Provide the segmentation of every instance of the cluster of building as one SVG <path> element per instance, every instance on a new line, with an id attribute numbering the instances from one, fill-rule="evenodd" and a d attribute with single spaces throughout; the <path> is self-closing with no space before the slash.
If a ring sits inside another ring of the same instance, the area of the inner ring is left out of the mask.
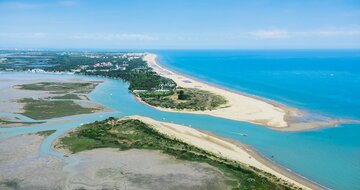
<path id="1" fill-rule="evenodd" d="M 0 64 L 3 63 L 5 63 L 7 59 L 8 58 L 0 58 Z"/>
<path id="2" fill-rule="evenodd" d="M 117 64 L 116 61 L 108 61 L 106 62 L 97 63 L 92 66 L 86 65 L 80 66 L 80 68 L 78 69 L 73 69 L 72 72 L 76 73 L 81 71 L 82 70 L 86 70 L 84 71 L 88 72 L 105 71 L 103 72 L 117 70 L 125 71 L 129 65 L 125 62 L 126 63 Z M 109 58 L 116 59 L 125 59 L 128 61 L 135 59 L 140 59 L 146 54 L 142 53 L 123 53 L 125 54 L 117 55 L 106 56 L 90 55 L 87 54 L 83 55 L 83 56 L 91 58 L 98 58 L 111 59 Z"/>
<path id="3" fill-rule="evenodd" d="M 100 56 L 96 55 L 91 55 L 85 54 L 82 56 L 89 58 L 93 58 L 91 59 L 96 58 L 100 58 Z"/>
<path id="4" fill-rule="evenodd" d="M 96 68 L 101 67 L 111 67 L 114 65 L 110 62 L 104 62 L 100 63 L 97 63 L 93 66 Z"/>
<path id="5" fill-rule="evenodd" d="M 89 58 L 95 59 L 96 58 L 102 58 L 106 59 L 111 58 L 117 59 L 118 58 L 125 58 L 129 60 L 142 58 L 145 54 L 146 53 L 121 53 L 123 54 L 116 55 L 100 56 L 101 55 L 91 54 L 82 54 L 82 56 Z"/>
<path id="6" fill-rule="evenodd" d="M 74 74 L 74 72 L 68 72 L 54 71 L 48 72 L 50 71 L 46 71 L 42 69 L 29 69 L 25 72 L 36 73 L 44 73 L 59 74 Z"/>
<path id="7" fill-rule="evenodd" d="M 146 53 L 127 53 L 123 55 L 122 54 L 122 58 L 125 58 L 129 60 L 138 59 L 142 58 L 145 54 Z"/>
<path id="8" fill-rule="evenodd" d="M 127 62 L 136 59 L 140 59 L 146 54 L 142 53 L 123 53 L 115 55 L 98 55 L 95 53 L 90 54 L 88 53 L 81 54 L 81 57 L 82 56 L 93 59 L 106 59 L 106 61 L 96 63 L 93 65 L 81 65 L 77 68 L 71 69 L 70 71 L 66 72 L 62 72 L 60 73 L 72 74 L 77 73 L 81 73 L 82 71 L 91 72 L 95 72 L 100 71 L 104 72 L 117 70 L 122 71 L 126 71 L 129 65 Z M 33 68 L 35 69 L 28 69 L 27 72 L 36 73 L 47 73 L 47 71 L 37 68 Z M 76 53 L 68 52 L 62 52 L 57 54 L 62 55 L 72 55 Z M 0 63 L 5 62 L 6 62 L 6 58 L 0 57 Z M 15 69 L 10 68 L 4 70 L 8 71 L 14 71 Z M 146 68 L 138 68 L 135 70 L 141 70 Z M 121 59 L 122 61 L 117 62 L 119 61 L 116 59 Z M 53 73 L 55 72 L 50 72 Z"/>

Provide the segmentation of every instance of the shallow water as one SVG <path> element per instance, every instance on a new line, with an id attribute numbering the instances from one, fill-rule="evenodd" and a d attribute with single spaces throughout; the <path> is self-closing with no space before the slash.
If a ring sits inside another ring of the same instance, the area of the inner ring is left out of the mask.
<path id="1" fill-rule="evenodd" d="M 57 132 L 45 139 L 41 146 L 41 154 L 63 156 L 51 149 L 51 143 L 66 131 L 81 124 L 103 119 L 110 116 L 120 117 L 130 115 L 144 115 L 159 120 L 163 120 L 180 124 L 189 125 L 197 129 L 206 130 L 218 135 L 241 141 L 251 146 L 264 155 L 283 166 L 320 184 L 333 189 L 357 189 L 360 185 L 360 128 L 358 124 L 346 124 L 333 128 L 326 128 L 302 132 L 279 132 L 251 124 L 206 116 L 186 114 L 168 113 L 158 111 L 135 101 L 134 97 L 128 93 L 127 84 L 117 80 L 91 77 L 93 79 L 101 79 L 105 81 L 96 88 L 88 97 L 93 101 L 103 105 L 113 110 L 113 112 L 82 115 L 66 117 L 52 120 L 54 124 L 38 125 L 23 127 L 0 129 L 0 132 L 7 132 L 0 137 L 4 137 L 52 129 L 57 129 Z M 251 75 L 237 75 L 238 69 L 229 69 L 232 71 L 226 71 L 227 63 L 235 65 L 236 55 L 231 56 L 223 52 L 219 55 L 232 58 L 233 61 L 222 61 L 222 67 L 214 66 L 216 62 L 201 62 L 206 55 L 202 54 L 196 58 L 187 58 L 188 55 L 195 55 L 187 52 L 173 56 L 174 52 L 156 52 L 162 54 L 162 63 L 171 68 L 204 80 L 215 78 L 211 82 L 236 90 L 241 90 L 275 100 L 282 103 L 309 110 L 321 114 L 329 115 L 333 117 L 342 116 L 349 118 L 357 118 L 357 113 L 353 113 L 349 110 L 337 114 L 333 109 L 328 110 L 325 105 L 320 107 L 321 103 L 312 104 L 305 99 L 311 100 L 311 96 L 303 98 L 304 95 L 295 96 L 302 98 L 287 97 L 286 93 L 265 91 L 269 88 L 257 88 L 256 82 L 249 87 L 240 82 L 241 77 Z M 11 75 L 17 77 L 29 77 L 33 76 L 40 77 L 44 74 L 8 73 L 1 73 L 0 78 Z M 281 86 L 284 84 L 276 84 L 277 80 L 282 81 L 286 75 L 271 78 L 261 82 Z M 232 77 L 234 87 L 226 84 L 233 84 L 229 81 L 222 81 L 216 77 L 219 72 L 224 76 Z M 252 75 L 259 73 L 257 81 L 263 76 L 264 72 L 255 72 L 256 68 L 252 68 Z M 54 77 L 75 77 L 70 75 L 47 75 Z M 205 72 L 203 67 L 216 69 Z M 272 71 L 269 67 L 265 74 L 270 75 Z M 256 80 L 254 75 L 252 79 L 247 77 L 245 81 Z M 305 88 L 298 88 L 295 94 Z M 248 133 L 247 137 L 239 135 Z M 222 60 L 221 56 L 214 60 Z M 301 84 L 302 79 L 297 78 Z M 357 84 L 356 80 L 351 84 Z M 289 86 L 283 86 L 284 90 Z M 179 66 L 184 69 L 178 70 Z M 236 87 L 242 85 L 241 89 Z M 340 83 L 337 78 L 336 83 Z M 353 108 L 354 112 L 358 110 Z"/>

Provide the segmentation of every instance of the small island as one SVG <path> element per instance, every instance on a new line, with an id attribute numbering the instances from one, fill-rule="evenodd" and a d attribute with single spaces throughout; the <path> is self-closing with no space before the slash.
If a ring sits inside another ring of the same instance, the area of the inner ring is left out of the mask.
<path id="1" fill-rule="evenodd" d="M 12 81 L 5 79 L 2 81 L 0 108 L 0 112 L 6 112 L 0 116 L 0 127 L 2 128 L 24 126 L 39 124 L 44 124 L 55 118 L 59 118 L 67 116 L 73 116 L 81 114 L 90 114 L 100 112 L 108 111 L 106 108 L 91 101 L 87 96 L 91 92 L 102 82 L 70 77 L 65 78 L 61 77 L 52 77 L 44 76 L 40 78 L 37 77 L 28 79 L 22 78 Z"/>
<path id="2" fill-rule="evenodd" d="M 75 82 L 37 82 L 39 83 L 22 84 L 15 87 L 21 90 L 38 91 L 48 92 L 50 94 L 45 98 L 40 98 L 36 99 L 32 98 L 25 98 L 18 100 L 19 103 L 24 104 L 24 110 L 22 114 L 26 116 L 35 120 L 44 120 L 48 119 L 61 117 L 82 114 L 87 114 L 102 110 L 97 106 L 85 106 L 78 101 L 81 100 L 87 100 L 86 94 L 89 93 L 97 86 L 98 82 L 81 82 L 83 83 Z"/>

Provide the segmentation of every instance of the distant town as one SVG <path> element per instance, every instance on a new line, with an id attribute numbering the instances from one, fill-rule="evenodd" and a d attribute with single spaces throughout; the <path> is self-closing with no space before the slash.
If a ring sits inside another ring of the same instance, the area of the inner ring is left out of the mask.
<path id="1" fill-rule="evenodd" d="M 55 53 L 46 51 L 41 52 L 39 51 L 14 51 L 4 50 L 0 52 L 0 71 L 19 71 L 37 73 L 50 73 L 70 74 L 93 73 L 100 71 L 104 72 L 115 71 L 126 71 L 127 68 L 132 60 L 141 59 L 144 55 L 144 53 L 117 53 L 113 55 L 89 53 L 59 52 Z M 60 64 L 57 63 L 60 58 L 58 57 L 68 57 L 77 58 L 79 65 L 74 64 L 71 68 L 64 68 L 59 70 Z M 57 70 L 50 69 L 56 66 Z M 143 68 L 136 68 L 136 70 L 141 69 L 145 69 Z"/>

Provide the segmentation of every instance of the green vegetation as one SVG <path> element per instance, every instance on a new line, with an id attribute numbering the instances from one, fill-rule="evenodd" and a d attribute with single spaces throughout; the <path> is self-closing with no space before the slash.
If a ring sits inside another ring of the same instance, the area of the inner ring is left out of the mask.
<path id="1" fill-rule="evenodd" d="M 20 186 L 18 181 L 16 180 L 7 180 L 3 181 L 0 181 L 0 188 L 1 190 L 3 186 L 4 189 L 12 189 L 16 190 L 20 189 Z"/>
<path id="2" fill-rule="evenodd" d="M 151 105 L 156 106 L 167 108 L 171 108 L 181 110 L 185 109 L 192 110 L 212 110 L 217 108 L 222 105 L 226 104 L 227 101 L 221 96 L 211 93 L 207 91 L 196 89 L 190 88 L 192 89 L 186 88 L 179 88 L 174 92 L 158 92 L 154 91 L 138 92 L 137 94 L 142 100 Z"/>
<path id="3" fill-rule="evenodd" d="M 73 100 L 81 100 L 81 96 L 85 96 L 85 94 L 90 92 L 99 84 L 96 82 L 83 82 L 79 83 L 71 82 L 40 82 L 36 83 L 18 85 L 17 87 L 24 90 L 45 91 L 49 92 L 52 94 L 58 94 L 58 96 L 55 96 L 44 99 L 36 99 L 26 98 L 18 101 L 25 104 L 24 109 L 24 115 L 37 120 L 42 120 L 73 115 L 92 113 L 99 109 L 93 108 L 86 108 L 74 102 Z"/>
<path id="4" fill-rule="evenodd" d="M 1 119 L 0 120 L 0 124 L 10 124 L 19 123 L 14 121 L 9 121 Z"/>
<path id="5" fill-rule="evenodd" d="M 82 99 L 78 96 L 80 95 L 69 93 L 71 94 L 64 94 L 66 95 L 52 97 L 52 99 L 63 99 L 74 100 L 78 100 Z"/>
<path id="6" fill-rule="evenodd" d="M 113 78 L 121 79 L 129 83 L 129 90 L 133 91 L 134 90 L 151 90 L 149 91 L 161 89 L 173 91 L 176 87 L 176 83 L 173 80 L 162 77 L 155 73 L 151 68 L 147 66 L 147 63 L 140 58 L 136 58 L 138 59 L 133 59 L 129 61 L 124 61 L 123 65 L 127 65 L 125 70 L 119 70 L 112 67 L 105 68 L 92 68 L 91 70 L 85 69 L 87 70 L 80 70 L 80 74 L 90 75 L 103 76 Z"/>
<path id="7" fill-rule="evenodd" d="M 69 92 L 76 93 L 88 93 L 92 91 L 97 85 L 97 83 L 87 83 L 89 82 L 83 83 L 74 83 L 70 82 L 66 83 L 54 82 L 38 82 L 40 83 L 35 83 L 19 85 L 17 86 L 21 89 L 28 90 L 47 91 L 58 94 L 67 93 L 71 93 Z"/>
<path id="8" fill-rule="evenodd" d="M 49 136 L 55 132 L 57 131 L 55 130 L 47 130 L 45 131 L 40 131 L 35 134 L 37 134 L 41 136 L 47 137 L 48 136 Z"/>
<path id="9" fill-rule="evenodd" d="M 9 125 L 15 124 L 15 125 L 17 124 L 24 125 L 37 124 L 41 124 L 45 122 L 28 122 L 16 121 L 12 121 L 0 119 L 0 124 Z"/>
<path id="10" fill-rule="evenodd" d="M 188 94 L 185 94 L 184 90 L 180 90 L 178 93 L 178 100 L 187 100 L 191 99 L 191 95 L 190 97 Z"/>
<path id="11" fill-rule="evenodd" d="M 51 72 L 70 72 L 85 75 L 109 77 L 122 80 L 129 83 L 129 90 L 140 97 L 145 102 L 151 105 L 182 110 L 182 109 L 195 110 L 210 110 L 215 109 L 226 103 L 223 97 L 217 96 L 209 92 L 192 89 L 185 89 L 177 88 L 176 83 L 172 80 L 161 76 L 154 72 L 142 58 L 142 54 L 129 54 L 118 52 L 67 52 L 45 51 L 34 52 L 20 51 L 6 51 L 5 61 L 0 66 L 0 70 L 7 70 L 24 71 L 28 69 L 40 69 Z M 73 93 L 73 94 L 90 92 L 97 85 L 90 83 L 60 83 L 46 82 L 33 84 L 21 85 L 20 88 L 24 89 L 49 91 L 53 94 L 58 94 Z M 69 98 L 68 97 L 62 97 L 59 99 L 77 99 L 73 96 Z M 35 62 L 42 64 L 31 65 Z M 23 56 L 24 54 L 29 56 Z"/>
<path id="12" fill-rule="evenodd" d="M 19 101 L 20 103 L 24 103 L 25 104 L 24 109 L 24 113 L 21 113 L 24 115 L 33 119 L 38 120 L 42 120 L 61 117 L 73 115 L 84 114 L 92 113 L 98 109 L 94 108 L 87 108 L 83 107 L 71 100 L 62 100 L 54 101 L 42 99 L 36 99 L 26 98 Z"/>
<path id="13" fill-rule="evenodd" d="M 110 118 L 100 122 L 99 121 L 81 126 L 67 136 L 60 139 L 61 144 L 57 146 L 68 149 L 74 153 L 86 150 L 105 147 L 119 148 L 121 150 L 126 150 L 134 148 L 139 149 L 161 150 L 164 153 L 174 156 L 178 159 L 207 163 L 221 170 L 225 176 L 227 185 L 233 189 L 295 189 L 295 188 L 287 185 L 279 179 L 272 175 L 258 170 L 255 168 L 242 165 L 236 162 L 224 159 L 196 147 L 166 136 L 157 132 L 146 124 L 138 120 L 133 119 L 115 120 L 114 118 Z"/>

